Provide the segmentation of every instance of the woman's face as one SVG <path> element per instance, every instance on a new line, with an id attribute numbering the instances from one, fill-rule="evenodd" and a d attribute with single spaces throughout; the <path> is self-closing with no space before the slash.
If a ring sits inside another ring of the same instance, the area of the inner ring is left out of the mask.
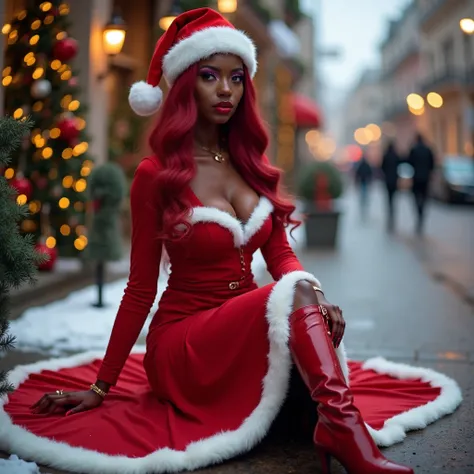
<path id="1" fill-rule="evenodd" d="M 225 124 L 233 115 L 242 97 L 244 88 L 244 72 L 242 60 L 237 56 L 230 54 L 215 54 L 209 58 L 199 62 L 198 76 L 195 88 L 195 98 L 197 105 L 199 116 L 212 123 L 219 124 Z"/>

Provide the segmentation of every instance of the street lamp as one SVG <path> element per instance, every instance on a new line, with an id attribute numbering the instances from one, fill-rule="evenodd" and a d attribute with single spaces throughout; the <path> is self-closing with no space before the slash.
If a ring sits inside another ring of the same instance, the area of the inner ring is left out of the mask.
<path id="1" fill-rule="evenodd" d="M 124 21 L 118 13 L 114 13 L 109 23 L 105 27 L 103 33 L 103 43 L 104 51 L 109 57 L 114 56 L 121 52 L 125 40 L 126 32 L 126 26 Z"/>
<path id="2" fill-rule="evenodd" d="M 427 101 L 430 106 L 434 108 L 438 108 L 442 107 L 443 103 L 443 97 L 439 94 L 435 92 L 429 92 L 427 96 Z"/>
<path id="3" fill-rule="evenodd" d="M 98 75 L 97 78 L 100 82 L 110 73 L 111 58 L 115 56 L 121 52 L 125 40 L 126 32 L 126 25 L 119 13 L 116 10 L 112 15 L 111 19 L 104 28 L 103 33 L 103 50 L 107 56 L 107 69 Z"/>
<path id="4" fill-rule="evenodd" d="M 232 13 L 236 11 L 237 9 L 237 0 L 218 0 L 217 5 L 218 3 L 218 10 L 222 13 Z"/>
<path id="5" fill-rule="evenodd" d="M 460 20 L 460 27 L 463 32 L 470 35 L 474 34 L 474 19 L 470 18 L 464 18 Z"/>
<path id="6" fill-rule="evenodd" d="M 173 2 L 169 12 L 168 15 L 162 17 L 159 21 L 159 25 L 162 30 L 166 31 L 170 26 L 177 16 L 181 14 L 182 12 L 180 5 L 178 0 L 173 0 Z"/>
<path id="7" fill-rule="evenodd" d="M 414 93 L 412 93 L 407 96 L 406 100 L 410 110 L 422 110 L 424 107 L 425 102 L 423 97 L 418 94 Z"/>

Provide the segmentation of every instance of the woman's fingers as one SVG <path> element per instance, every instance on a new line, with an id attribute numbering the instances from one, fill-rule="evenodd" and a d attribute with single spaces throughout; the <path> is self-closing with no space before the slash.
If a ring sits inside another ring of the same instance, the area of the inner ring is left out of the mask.
<path id="1" fill-rule="evenodd" d="M 335 308 L 336 312 L 338 315 L 339 328 L 338 337 L 335 341 L 335 348 L 339 347 L 340 344 L 344 335 L 345 329 L 345 322 L 343 316 L 342 309 L 341 311 L 340 307 L 336 306 Z"/>
<path id="2" fill-rule="evenodd" d="M 62 408 L 66 405 L 77 403 L 69 394 L 66 393 L 62 395 L 57 395 L 52 398 L 49 406 L 46 410 L 45 412 L 49 414 L 53 413 L 53 412 L 57 411 L 58 408 Z"/>
<path id="3" fill-rule="evenodd" d="M 71 394 L 67 393 L 61 394 L 51 393 L 46 394 L 37 402 L 31 407 L 34 413 L 40 413 L 38 414 L 47 413 L 51 413 L 56 409 L 54 408 L 62 406 L 75 402 L 71 398 Z"/>
<path id="4" fill-rule="evenodd" d="M 66 412 L 66 416 L 67 416 L 81 412 L 90 409 L 83 403 L 82 403 L 77 406 Z"/>
<path id="5" fill-rule="evenodd" d="M 46 396 L 47 395 L 43 395 L 39 400 L 32 405 L 31 404 L 30 409 L 32 409 L 32 410 L 39 406 L 42 401 L 43 401 Z"/>
<path id="6" fill-rule="evenodd" d="M 342 317 L 342 313 L 339 307 L 335 306 L 331 306 L 327 308 L 328 310 L 331 321 L 331 337 L 334 347 L 338 347 L 343 336 L 345 323 Z"/>
<path id="7" fill-rule="evenodd" d="M 37 405 L 33 411 L 36 413 L 42 413 L 49 407 L 51 398 L 49 398 L 51 394 L 48 394 L 44 395 Z"/>

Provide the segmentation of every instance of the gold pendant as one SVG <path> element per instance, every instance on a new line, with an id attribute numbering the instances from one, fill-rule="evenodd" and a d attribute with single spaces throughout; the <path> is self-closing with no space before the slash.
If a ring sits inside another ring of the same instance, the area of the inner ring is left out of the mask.
<path id="1" fill-rule="evenodd" d="M 224 158 L 221 154 L 217 154 L 217 152 L 214 156 L 214 160 L 220 163 L 222 163 L 226 160 Z"/>

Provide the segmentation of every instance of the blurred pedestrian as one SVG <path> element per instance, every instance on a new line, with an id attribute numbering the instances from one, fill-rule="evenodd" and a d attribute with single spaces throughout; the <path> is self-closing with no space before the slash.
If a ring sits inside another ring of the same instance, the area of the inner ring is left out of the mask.
<path id="1" fill-rule="evenodd" d="M 398 167 L 400 163 L 400 157 L 396 150 L 393 139 L 388 144 L 382 160 L 381 169 L 383 173 L 387 194 L 387 202 L 388 206 L 387 213 L 387 227 L 389 231 L 393 231 L 394 228 L 395 214 L 394 202 L 396 193 L 398 188 Z"/>
<path id="2" fill-rule="evenodd" d="M 357 164 L 355 170 L 355 180 L 356 184 L 359 188 L 360 197 L 361 215 L 364 220 L 367 216 L 368 211 L 369 191 L 370 185 L 372 181 L 373 176 L 373 172 L 372 167 L 369 163 L 365 155 L 363 155 L 360 160 Z"/>
<path id="3" fill-rule="evenodd" d="M 426 203 L 428 196 L 430 180 L 435 163 L 433 151 L 426 143 L 422 135 L 417 134 L 415 143 L 409 152 L 408 162 L 413 168 L 414 175 L 413 176 L 412 190 L 416 208 L 417 217 L 416 232 L 421 235 L 423 229 Z"/>

